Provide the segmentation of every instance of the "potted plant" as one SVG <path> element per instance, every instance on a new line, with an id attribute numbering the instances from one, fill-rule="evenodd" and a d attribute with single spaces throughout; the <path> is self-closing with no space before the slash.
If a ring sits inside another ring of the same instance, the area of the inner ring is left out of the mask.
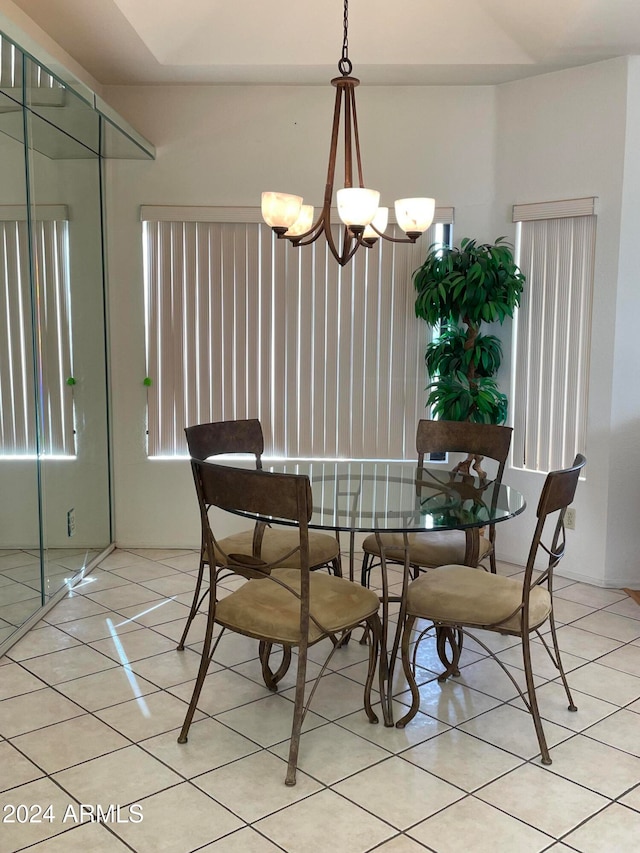
<path id="1" fill-rule="evenodd" d="M 439 334 L 427 347 L 425 360 L 430 379 L 427 404 L 439 419 L 502 424 L 507 419 L 507 396 L 499 390 L 495 377 L 502 358 L 501 341 L 494 335 L 480 334 L 481 323 L 503 322 L 506 317 L 512 317 L 521 295 L 525 278 L 515 263 L 510 245 L 503 236 L 492 243 L 478 244 L 475 239 L 464 238 L 458 247 L 431 246 L 424 262 L 415 272 L 413 278 L 417 295 L 415 305 L 416 315 L 438 330 Z"/>

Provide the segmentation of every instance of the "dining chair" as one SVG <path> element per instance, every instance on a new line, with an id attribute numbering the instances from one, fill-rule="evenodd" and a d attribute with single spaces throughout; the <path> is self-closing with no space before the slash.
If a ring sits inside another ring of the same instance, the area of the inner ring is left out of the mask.
<path id="1" fill-rule="evenodd" d="M 286 785 L 295 785 L 301 726 L 319 681 L 343 636 L 359 624 L 366 624 L 373 638 L 369 652 L 368 670 L 364 688 L 364 708 L 371 723 L 378 722 L 371 705 L 371 693 L 381 637 L 381 625 L 378 611 L 380 602 L 377 594 L 345 578 L 311 571 L 309 525 L 313 507 L 310 481 L 306 475 L 272 473 L 259 470 L 236 469 L 193 459 L 192 464 L 210 580 L 210 590 L 206 629 L 199 670 L 178 743 L 185 743 L 207 672 L 221 636 L 228 630 L 256 639 L 266 646 L 277 644 L 297 651 L 297 671 Z M 291 556 L 296 555 L 296 568 L 283 568 L 263 559 L 253 543 L 245 541 L 243 550 L 225 552 L 229 540 L 216 537 L 211 525 L 210 508 L 232 512 L 246 512 L 296 525 L 295 542 L 291 540 Z M 332 640 L 327 658 L 306 694 L 307 649 L 326 638 Z M 217 595 L 218 581 L 226 571 L 246 581 L 223 597 Z M 213 636 L 216 624 L 222 629 L 214 641 Z M 218 554 L 222 554 L 225 569 L 220 568 Z M 381 666 L 380 679 L 381 696 L 384 688 Z"/>
<path id="2" fill-rule="evenodd" d="M 523 577 L 519 579 L 480 571 L 463 565 L 442 566 L 422 575 L 407 586 L 401 613 L 402 627 L 401 653 L 403 668 L 412 693 L 412 704 L 408 712 L 395 724 L 402 729 L 419 710 L 420 697 L 415 678 L 415 661 L 419 642 L 435 628 L 440 658 L 447 661 L 446 670 L 438 677 L 441 681 L 457 673 L 464 635 L 469 636 L 491 655 L 513 683 L 533 719 L 543 764 L 551 764 L 536 697 L 531 655 L 530 637 L 533 632 L 543 645 L 558 671 L 566 693 L 569 711 L 576 711 L 560 656 L 553 611 L 553 574 L 565 551 L 565 534 L 564 519 L 567 507 L 573 501 L 580 473 L 586 462 L 585 457 L 578 453 L 571 468 L 551 472 L 547 475 L 537 507 L 537 521 Z M 505 665 L 471 629 L 478 629 L 520 637 L 522 646 L 526 695 Z M 430 624 L 419 635 L 410 661 L 409 648 L 413 629 L 417 619 L 429 620 Z M 536 569 L 536 558 L 541 551 L 546 555 L 546 565 L 542 570 Z M 549 622 L 552 649 L 541 631 L 542 626 Z M 450 647 L 451 659 L 446 656 L 445 645 Z"/>
<path id="3" fill-rule="evenodd" d="M 244 454 L 254 456 L 256 469 L 262 469 L 262 454 L 264 450 L 264 438 L 260 421 L 256 419 L 222 421 L 191 426 L 184 429 L 191 458 L 202 461 L 215 456 Z M 240 551 L 253 547 L 254 540 L 264 561 L 275 563 L 279 558 L 281 567 L 299 568 L 299 558 L 292 548 L 297 538 L 297 531 L 271 528 L 260 522 L 250 529 L 230 535 L 221 542 L 221 549 L 213 552 L 219 565 L 224 565 L 224 553 Z M 342 577 L 339 540 L 329 534 L 311 531 L 309 535 L 310 565 L 312 570 L 325 568 Z M 177 648 L 183 650 L 190 627 L 208 592 L 202 590 L 204 571 L 207 561 L 204 537 L 201 542 L 199 568 L 192 602 L 185 626 Z"/>
<path id="4" fill-rule="evenodd" d="M 455 467 L 468 470 L 472 462 L 480 479 L 485 473 L 480 466 L 480 458 L 486 458 L 496 461 L 497 469 L 492 479 L 500 485 L 510 447 L 512 431 L 510 427 L 487 424 L 421 419 L 418 424 L 416 435 L 416 448 L 418 456 L 418 468 L 423 467 L 425 458 L 428 454 L 464 453 L 468 457 Z M 467 563 L 467 536 L 464 530 L 413 533 L 408 536 L 409 555 L 408 560 L 415 578 L 423 568 L 432 568 L 453 563 Z M 375 535 L 366 536 L 362 546 L 364 555 L 361 573 L 362 585 L 369 585 L 371 571 L 381 560 L 379 539 L 384 548 L 386 561 L 404 564 L 404 534 L 387 533 L 377 539 Z M 491 572 L 496 573 L 495 550 L 495 525 L 489 525 L 487 537 L 474 530 L 471 535 L 478 536 L 476 566 L 488 559 Z"/>

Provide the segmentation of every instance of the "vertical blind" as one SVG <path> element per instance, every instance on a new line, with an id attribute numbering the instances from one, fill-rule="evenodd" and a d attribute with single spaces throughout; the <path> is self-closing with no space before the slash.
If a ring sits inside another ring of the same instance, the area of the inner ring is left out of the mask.
<path id="1" fill-rule="evenodd" d="M 293 458 L 413 458 L 416 422 L 426 411 L 424 351 L 429 335 L 425 322 L 415 317 L 412 275 L 431 242 L 442 240 L 443 226 L 435 224 L 414 247 L 381 241 L 371 250 L 361 249 L 347 266 L 339 268 L 322 239 L 307 248 L 293 249 L 287 241 L 278 241 L 267 226 L 257 221 L 254 209 L 226 212 L 219 210 L 142 208 L 146 307 L 148 392 L 148 455 L 169 456 L 186 454 L 183 430 L 188 424 L 258 416 L 264 427 L 267 454 Z M 452 211 L 446 210 L 439 218 L 451 221 Z M 236 221 L 202 221 L 206 216 Z"/>
<path id="2" fill-rule="evenodd" d="M 592 303 L 596 225 L 593 199 L 579 199 L 541 205 L 522 205 L 514 207 L 514 220 L 518 221 L 518 262 L 527 279 L 516 321 L 513 463 L 516 467 L 545 472 L 562 467 L 571 462 L 578 451 L 584 452 L 586 443 Z"/>
<path id="3" fill-rule="evenodd" d="M 72 388 L 65 383 L 72 374 L 71 318 L 70 311 L 68 255 L 68 221 L 50 218 L 32 222 L 34 289 L 32 293 L 28 261 L 28 232 L 25 207 L 0 206 L 0 287 L 3 303 L 0 313 L 0 454 L 7 456 L 32 456 L 38 453 L 66 456 L 75 456 L 75 443 Z M 38 399 L 40 432 L 36 433 L 36 394 Z M 57 217 L 64 206 L 51 206 L 50 212 Z M 46 217 L 47 208 L 37 211 Z"/>
<path id="4" fill-rule="evenodd" d="M 3 37 L 0 41 L 0 87 L 18 89 L 22 87 L 23 79 L 23 66 L 24 55 L 22 51 Z M 29 87 L 52 89 L 61 87 L 57 80 L 34 61 L 29 61 L 27 65 L 27 78 L 26 82 Z"/>

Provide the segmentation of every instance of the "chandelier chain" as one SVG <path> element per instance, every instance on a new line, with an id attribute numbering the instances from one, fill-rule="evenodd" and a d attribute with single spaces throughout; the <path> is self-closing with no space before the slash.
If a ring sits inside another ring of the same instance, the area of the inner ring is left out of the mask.
<path id="1" fill-rule="evenodd" d="M 343 41 L 341 58 L 338 64 L 338 68 L 341 74 L 347 76 L 351 74 L 352 69 L 352 65 L 348 55 L 348 0 L 344 0 L 343 27 Z"/>

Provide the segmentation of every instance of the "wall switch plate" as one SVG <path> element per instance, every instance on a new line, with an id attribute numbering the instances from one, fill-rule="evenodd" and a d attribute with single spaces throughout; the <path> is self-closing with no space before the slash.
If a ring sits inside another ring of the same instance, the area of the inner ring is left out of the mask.
<path id="1" fill-rule="evenodd" d="M 576 510 L 572 507 L 568 507 L 565 514 L 564 520 L 564 524 L 566 529 L 574 530 L 576 523 Z"/>
<path id="2" fill-rule="evenodd" d="M 76 525 L 75 508 L 70 508 L 67 513 L 67 534 L 69 538 L 75 535 L 76 529 Z"/>

